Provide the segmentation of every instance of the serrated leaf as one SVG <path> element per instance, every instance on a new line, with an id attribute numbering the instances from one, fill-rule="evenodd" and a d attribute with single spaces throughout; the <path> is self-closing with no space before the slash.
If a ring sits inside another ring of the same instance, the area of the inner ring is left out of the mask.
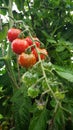
<path id="1" fill-rule="evenodd" d="M 8 88 L 9 88 L 11 84 L 9 78 L 8 74 L 7 73 L 6 71 L 3 75 L 3 72 L 1 76 L 0 74 L 0 84 L 4 86 L 8 86 Z"/>
<path id="2" fill-rule="evenodd" d="M 57 52 L 61 52 L 64 51 L 65 47 L 66 46 L 60 45 L 58 45 L 56 49 Z"/>
<path id="3" fill-rule="evenodd" d="M 23 86 L 25 87 L 22 87 L 18 90 L 15 92 L 14 96 L 13 96 L 11 101 L 12 101 L 14 105 L 13 106 L 14 115 L 15 121 L 15 128 L 18 130 L 25 130 L 23 129 L 28 130 L 29 123 L 30 117 L 30 112 L 29 114 L 30 106 L 31 103 L 29 97 L 27 95 L 27 90 L 25 88 L 27 87 Z"/>
<path id="4" fill-rule="evenodd" d="M 50 43 L 55 43 L 57 42 L 53 39 L 48 39 L 46 40 Z"/>
<path id="5" fill-rule="evenodd" d="M 58 108 L 58 109 L 54 118 L 54 127 L 58 130 L 62 130 L 64 126 L 65 122 L 64 113 L 61 108 Z"/>
<path id="6" fill-rule="evenodd" d="M 65 72 L 56 71 L 58 74 L 59 75 L 63 78 L 71 82 L 73 82 L 73 74 Z"/>
<path id="7" fill-rule="evenodd" d="M 63 67 L 55 66 L 54 66 L 56 71 L 59 76 L 69 81 L 69 82 L 73 82 L 73 76 L 72 72 L 67 69 L 61 68 Z"/>
<path id="8" fill-rule="evenodd" d="M 48 111 L 45 109 L 41 112 L 40 113 L 38 116 L 34 116 L 31 121 L 30 123 L 29 130 L 46 130 L 47 122 L 48 115 Z"/>
<path id="9" fill-rule="evenodd" d="M 15 2 L 17 6 L 20 11 L 24 9 L 24 4 L 25 0 L 15 0 Z"/>

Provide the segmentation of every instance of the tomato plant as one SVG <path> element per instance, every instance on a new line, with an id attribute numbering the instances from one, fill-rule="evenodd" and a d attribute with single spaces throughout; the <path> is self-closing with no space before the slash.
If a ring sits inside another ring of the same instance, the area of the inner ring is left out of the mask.
<path id="1" fill-rule="evenodd" d="M 67 129 L 73 130 L 73 12 L 73 1 L 67 0 L 41 0 L 43 1 L 36 0 L 32 1 L 26 0 L 17 1 L 19 0 L 1 0 L 0 3 L 0 129 L 7 130 L 65 130 L 69 130 Z M 11 44 L 8 43 L 11 42 Z"/>

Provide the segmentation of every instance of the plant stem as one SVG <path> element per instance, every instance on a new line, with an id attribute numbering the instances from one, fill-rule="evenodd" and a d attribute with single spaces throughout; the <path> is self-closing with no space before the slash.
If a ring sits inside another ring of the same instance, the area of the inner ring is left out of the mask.
<path id="1" fill-rule="evenodd" d="M 4 60 L 8 74 L 10 78 L 12 83 L 13 83 L 13 87 L 14 89 L 17 88 L 18 89 L 19 88 L 15 78 L 13 74 L 13 72 L 10 60 L 9 61 L 8 57 L 5 57 Z"/>
<path id="2" fill-rule="evenodd" d="M 57 104 L 58 101 L 51 87 L 48 83 L 48 80 L 45 72 L 44 67 L 42 63 L 42 60 L 41 60 L 39 52 L 37 47 L 36 44 L 34 44 L 35 41 L 34 40 L 29 30 L 29 35 L 31 38 L 33 42 L 33 43 L 35 46 L 35 48 L 37 52 L 39 60 L 40 65 L 41 63 L 41 67 L 43 75 L 43 76 L 49 89 L 49 90 L 54 98 Z"/>
<path id="3" fill-rule="evenodd" d="M 12 8 L 13 0 L 9 0 L 9 11 L 8 11 L 10 16 L 13 18 Z M 10 29 L 13 25 L 13 21 L 10 17 L 9 22 Z"/>
<path id="4" fill-rule="evenodd" d="M 18 76 L 18 82 L 19 88 L 21 84 L 20 77 L 20 71 L 18 62 L 17 60 L 17 64 Z M 18 57 L 17 58 L 18 60 Z"/>
<path id="5" fill-rule="evenodd" d="M 7 71 L 12 83 L 13 83 L 13 87 L 14 89 L 17 88 L 18 89 L 19 88 L 17 83 L 16 80 L 13 70 L 11 63 L 11 44 L 9 44 L 8 49 L 7 55 L 4 57 L 3 55 L 4 59 L 3 57 L 6 67 Z M 14 1 L 10 0 L 9 1 L 8 11 L 10 16 L 13 17 L 12 10 L 12 6 L 13 2 Z M 9 27 L 11 28 L 13 25 L 13 20 L 11 19 L 9 19 Z M 1 60 L 1 59 L 0 58 L 0 60 Z"/>
<path id="6" fill-rule="evenodd" d="M 51 87 L 48 83 L 48 81 L 45 71 L 44 67 L 42 63 L 42 60 L 41 60 L 39 52 L 37 47 L 35 43 L 34 44 L 35 41 L 32 36 L 28 27 L 21 21 L 18 22 L 22 22 L 24 26 L 24 27 L 28 32 L 28 33 L 32 40 L 33 44 L 34 45 L 38 55 L 39 63 L 40 63 L 43 75 L 43 76 L 45 80 L 49 90 L 54 98 L 57 104 L 58 101 Z"/>
<path id="7" fill-rule="evenodd" d="M 42 61 L 39 55 L 39 59 L 41 66 L 42 72 L 46 82 L 47 86 L 48 86 L 49 90 L 56 101 L 57 102 L 58 102 L 56 97 L 51 87 L 48 83 L 48 80 L 43 66 Z"/>

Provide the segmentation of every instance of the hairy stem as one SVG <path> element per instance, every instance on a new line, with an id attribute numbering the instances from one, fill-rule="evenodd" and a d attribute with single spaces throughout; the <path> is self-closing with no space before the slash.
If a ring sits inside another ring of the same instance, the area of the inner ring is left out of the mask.
<path id="1" fill-rule="evenodd" d="M 13 83 L 13 88 L 16 87 L 14 88 L 19 88 L 17 83 L 13 69 L 11 63 L 11 44 L 9 44 L 8 49 L 7 55 L 4 57 L 4 62 L 6 66 L 7 71 L 12 83 Z M 13 2 L 14 1 L 10 0 L 9 1 L 8 11 L 10 16 L 13 17 L 12 10 L 12 6 Z M 13 25 L 13 20 L 11 19 L 9 19 L 9 27 L 11 28 Z"/>

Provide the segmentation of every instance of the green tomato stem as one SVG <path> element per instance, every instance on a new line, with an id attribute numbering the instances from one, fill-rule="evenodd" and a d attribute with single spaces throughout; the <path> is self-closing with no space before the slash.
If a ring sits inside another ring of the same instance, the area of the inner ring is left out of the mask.
<path id="1" fill-rule="evenodd" d="M 1 58 L 0 59 L 0 60 L 4 60 L 4 62 L 6 66 L 7 71 L 13 85 L 14 90 L 16 87 L 18 89 L 19 88 L 15 77 L 13 69 L 11 63 L 11 44 L 9 44 L 8 49 L 7 55 L 5 57 Z M 14 1 L 10 0 L 9 1 L 8 11 L 10 16 L 13 17 L 12 10 L 12 6 L 13 2 Z M 11 28 L 13 25 L 13 20 L 11 19 L 9 19 L 9 27 Z"/>
<path id="2" fill-rule="evenodd" d="M 13 83 L 13 89 L 14 87 L 18 89 L 19 87 L 18 86 L 15 78 L 14 75 L 10 61 L 7 56 L 6 58 L 5 56 L 4 60 L 8 74 L 10 78 L 12 83 Z"/>

